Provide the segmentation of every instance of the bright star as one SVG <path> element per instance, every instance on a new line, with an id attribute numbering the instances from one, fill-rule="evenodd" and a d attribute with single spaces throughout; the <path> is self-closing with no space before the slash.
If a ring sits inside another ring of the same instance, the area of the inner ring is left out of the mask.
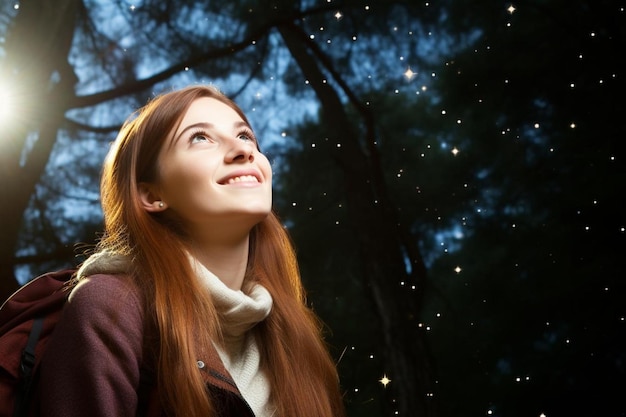
<path id="1" fill-rule="evenodd" d="M 384 374 L 382 378 L 378 381 L 385 387 L 392 381 Z"/>

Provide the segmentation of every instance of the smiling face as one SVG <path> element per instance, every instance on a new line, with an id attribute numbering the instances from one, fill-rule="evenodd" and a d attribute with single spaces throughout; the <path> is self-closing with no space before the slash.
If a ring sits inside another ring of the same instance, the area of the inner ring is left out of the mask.
<path id="1" fill-rule="evenodd" d="M 179 126 L 170 135 L 171 139 L 161 149 L 158 159 L 158 179 L 146 187 L 149 192 L 144 193 L 144 203 L 150 211 L 170 210 L 191 235 L 202 230 L 229 227 L 235 229 L 250 228 L 267 216 L 271 209 L 272 199 L 272 174 L 269 161 L 258 149 L 256 139 L 250 127 L 233 108 L 214 98 L 203 97 L 194 101 L 185 114 Z M 162 208 L 158 202 L 163 202 Z"/>

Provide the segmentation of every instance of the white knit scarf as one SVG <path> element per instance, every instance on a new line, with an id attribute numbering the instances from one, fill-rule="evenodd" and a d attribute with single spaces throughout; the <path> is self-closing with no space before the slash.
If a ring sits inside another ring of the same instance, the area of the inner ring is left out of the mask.
<path id="1" fill-rule="evenodd" d="M 272 297 L 264 287 L 258 284 L 254 284 L 244 292 L 231 289 L 199 262 L 192 260 L 192 266 L 197 276 L 210 292 L 221 319 L 224 338 L 224 346 L 216 345 L 217 350 L 228 371 L 236 382 L 237 386 L 257 417 L 268 417 L 273 415 L 273 407 L 269 404 L 270 386 L 267 377 L 260 367 L 260 356 L 255 337 L 249 331 L 258 323 L 264 320 L 270 313 L 272 306 Z"/>

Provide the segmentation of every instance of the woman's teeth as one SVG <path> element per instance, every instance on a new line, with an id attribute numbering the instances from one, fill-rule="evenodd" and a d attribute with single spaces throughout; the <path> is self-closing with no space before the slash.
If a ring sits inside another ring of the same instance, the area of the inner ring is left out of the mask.
<path id="1" fill-rule="evenodd" d="M 228 180 L 228 184 L 238 183 L 239 182 L 258 182 L 258 180 L 255 176 L 251 175 L 243 175 L 245 176 L 240 176 L 231 178 Z"/>

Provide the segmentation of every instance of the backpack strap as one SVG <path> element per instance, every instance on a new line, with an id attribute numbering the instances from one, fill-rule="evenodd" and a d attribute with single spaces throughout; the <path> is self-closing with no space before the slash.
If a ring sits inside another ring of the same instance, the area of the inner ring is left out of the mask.
<path id="1" fill-rule="evenodd" d="M 13 417 L 21 417 L 25 416 L 27 411 L 26 402 L 29 397 L 33 378 L 33 371 L 35 364 L 35 349 L 43 328 L 44 316 L 35 318 L 25 347 L 21 355 L 20 370 L 22 379 L 17 391 Z"/>

